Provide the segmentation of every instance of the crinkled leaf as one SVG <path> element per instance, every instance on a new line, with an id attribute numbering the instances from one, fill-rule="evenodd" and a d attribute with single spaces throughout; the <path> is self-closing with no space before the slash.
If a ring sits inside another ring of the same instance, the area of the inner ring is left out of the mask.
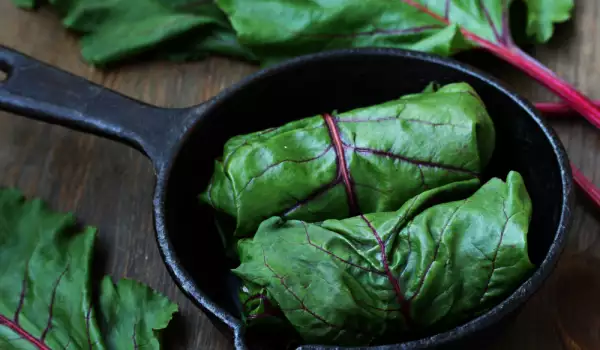
<path id="1" fill-rule="evenodd" d="M 215 0 L 228 15 L 242 43 L 252 49 L 263 61 L 268 63 L 301 54 L 338 48 L 371 46 L 404 48 L 431 52 L 442 55 L 450 55 L 482 44 L 481 40 L 500 46 L 510 46 L 512 42 L 509 29 L 509 10 L 512 0 L 351 0 L 253 0 L 250 6 L 248 0 Z M 568 20 L 573 5 L 571 0 L 528 0 L 528 33 L 539 42 L 546 42 L 552 34 L 554 23 Z M 463 30 L 464 38 L 459 29 Z"/>
<path id="2" fill-rule="evenodd" d="M 344 218 L 361 213 L 397 210 L 407 199 L 425 190 L 456 181 L 477 177 L 489 160 L 495 143 L 494 127 L 481 100 L 469 84 L 457 83 L 444 86 L 439 91 L 407 95 L 397 100 L 336 115 L 325 114 L 291 122 L 280 127 L 234 137 L 225 144 L 223 156 L 215 162 L 215 171 L 206 191 L 201 195 L 201 199 L 236 220 L 235 237 L 251 236 L 263 220 L 275 215 L 312 222 L 335 218 Z"/>
<path id="3" fill-rule="evenodd" d="M 127 281 L 120 281 L 115 291 L 111 281 L 104 281 L 100 293 L 102 308 L 98 309 L 94 306 L 90 285 L 90 265 L 96 229 L 88 227 L 81 232 L 75 233 L 75 220 L 72 215 L 52 212 L 39 200 L 26 201 L 17 190 L 0 190 L 0 349 L 116 349 L 134 348 L 134 344 L 145 344 L 149 347 L 159 349 L 155 331 L 165 327 L 176 307 L 146 287 Z M 109 320 L 107 334 L 102 335 L 97 320 Z"/>
<path id="4" fill-rule="evenodd" d="M 510 172 L 505 183 L 496 177 L 477 190 L 479 180 L 458 182 L 424 192 L 409 200 L 398 211 L 367 214 L 342 220 L 328 220 L 316 225 L 298 221 L 286 221 L 276 217 L 263 221 L 254 239 L 244 239 L 238 242 L 241 265 L 233 271 L 245 284 L 240 293 L 246 320 L 250 324 L 269 321 L 273 324 L 285 324 L 288 320 L 307 342 L 355 345 L 372 343 L 385 336 L 393 335 L 396 339 L 403 334 L 418 332 L 425 329 L 451 327 L 494 305 L 517 287 L 533 268 L 527 254 L 527 237 L 532 205 L 521 176 L 515 172 Z"/>

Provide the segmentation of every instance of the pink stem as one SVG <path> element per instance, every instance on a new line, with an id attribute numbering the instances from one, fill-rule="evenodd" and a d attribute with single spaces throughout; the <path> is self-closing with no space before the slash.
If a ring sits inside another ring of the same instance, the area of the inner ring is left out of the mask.
<path id="1" fill-rule="evenodd" d="M 504 46 L 499 46 L 472 34 L 468 32 L 463 32 L 468 37 L 500 58 L 505 60 L 540 82 L 564 100 L 567 105 L 584 117 L 597 128 L 600 129 L 600 108 L 597 107 L 592 100 L 587 97 L 559 77 L 553 72 L 515 46 L 508 47 Z M 600 190 L 575 167 L 572 165 L 574 179 L 576 183 L 600 209 Z"/>
<path id="2" fill-rule="evenodd" d="M 580 113 L 594 125 L 600 129 L 600 106 L 595 105 L 594 102 L 559 77 L 553 72 L 517 47 L 508 35 L 498 43 L 494 43 L 483 38 L 461 27 L 462 34 L 482 48 L 494 54 L 500 58 L 510 63 L 535 79 L 547 87 L 563 99 L 568 107 L 573 110 Z M 405 3 L 413 7 L 439 21 L 447 25 L 451 24 L 448 17 L 444 17 L 432 11 L 425 5 L 423 5 L 414 0 L 401 0 Z M 569 111 L 560 105 L 548 104 L 541 104 L 540 106 L 542 111 L 546 110 L 550 114 L 554 112 L 565 112 Z M 503 30 L 507 31 L 508 27 Z"/>
<path id="3" fill-rule="evenodd" d="M 588 198 L 596 204 L 596 206 L 600 208 L 600 190 L 588 179 L 583 175 L 584 174 L 571 163 L 574 180 L 577 184 L 586 194 Z"/>
<path id="4" fill-rule="evenodd" d="M 567 105 L 587 119 L 591 124 L 600 129 L 600 109 L 595 105 L 593 101 L 584 95 L 559 77 L 553 72 L 516 47 L 503 47 L 484 41 L 479 43 L 492 53 L 505 60 L 540 82 L 551 90 L 564 100 Z"/>
<path id="5" fill-rule="evenodd" d="M 567 104 L 565 103 L 542 102 L 538 102 L 540 103 L 535 103 L 535 107 L 545 115 L 543 116 L 554 118 L 567 117 L 571 117 L 578 114 Z M 597 106 L 600 106 L 597 102 L 596 103 Z"/>
<path id="6" fill-rule="evenodd" d="M 13 332 L 18 335 L 23 339 L 39 350 L 52 350 L 46 345 L 45 345 L 43 341 L 35 337 L 31 334 L 23 329 L 19 324 L 13 320 L 11 320 L 0 314 L 0 326 L 5 326 Z"/>

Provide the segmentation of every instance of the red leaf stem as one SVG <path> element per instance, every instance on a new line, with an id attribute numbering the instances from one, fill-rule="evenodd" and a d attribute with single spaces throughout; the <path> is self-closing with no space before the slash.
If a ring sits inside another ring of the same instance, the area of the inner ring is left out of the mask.
<path id="1" fill-rule="evenodd" d="M 537 61 L 516 47 L 501 47 L 488 42 L 489 46 L 485 48 L 523 71 L 544 85 L 562 98 L 571 109 L 579 113 L 583 116 L 596 127 L 600 129 L 600 109 L 595 105 L 593 101 L 584 95 Z"/>
<path id="2" fill-rule="evenodd" d="M 39 339 L 35 337 L 25 330 L 15 322 L 7 318 L 0 314 L 0 326 L 5 326 L 7 327 L 20 336 L 20 337 L 28 342 L 39 350 L 52 350 L 48 346 L 44 344 L 44 342 Z"/>
<path id="3" fill-rule="evenodd" d="M 461 31 L 464 36 L 484 49 L 516 67 L 542 84 L 564 100 L 565 104 L 588 120 L 591 124 L 600 129 L 600 108 L 589 98 L 580 92 L 552 71 L 517 47 L 511 40 L 507 40 L 509 31 L 507 18 L 503 18 L 502 35 L 499 35 L 497 29 L 488 17 L 491 26 L 498 41 L 495 43 L 481 37 L 461 27 Z M 573 167 L 575 181 L 600 208 L 600 192 L 577 168 Z M 448 17 L 443 17 L 432 11 L 426 6 L 420 4 L 413 0 L 400 0 L 439 21 L 447 25 L 451 24 Z M 552 111 L 560 110 L 554 105 Z M 543 109 L 549 105 L 541 105 Z M 508 16 L 508 11 L 503 16 Z"/>
<path id="4" fill-rule="evenodd" d="M 464 36 L 488 51 L 500 58 L 506 61 L 538 81 L 544 85 L 560 97 L 574 110 L 580 113 L 594 125 L 600 129 L 600 109 L 595 105 L 593 101 L 584 95 L 549 69 L 521 50 L 510 42 L 504 42 L 494 43 L 479 36 L 461 27 L 461 31 Z M 413 0 L 401 0 L 443 23 L 449 25 L 451 24 L 449 20 L 431 11 L 427 7 L 417 3 Z"/>
<path id="5" fill-rule="evenodd" d="M 577 184 L 587 195 L 589 199 L 595 203 L 598 208 L 600 208 L 600 191 L 590 180 L 585 177 L 581 171 L 577 169 L 574 165 L 570 165 L 572 166 L 572 171 L 574 179 Z"/>
<path id="6" fill-rule="evenodd" d="M 554 103 L 552 102 L 539 102 L 535 103 L 535 107 L 547 117 L 571 117 L 577 115 L 577 114 L 568 104 L 559 102 Z M 600 102 L 595 102 L 596 105 L 600 107 Z"/>

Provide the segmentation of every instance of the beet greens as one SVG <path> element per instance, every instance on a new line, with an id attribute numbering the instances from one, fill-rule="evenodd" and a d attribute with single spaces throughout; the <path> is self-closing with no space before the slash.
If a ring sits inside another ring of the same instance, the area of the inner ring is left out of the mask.
<path id="1" fill-rule="evenodd" d="M 290 122 L 281 126 L 231 138 L 225 143 L 223 155 L 215 161 L 215 172 L 201 199 L 236 223 L 226 230 L 224 240 L 236 248 L 241 265 L 232 271 L 243 281 L 239 291 L 244 321 L 252 329 L 268 330 L 269 334 L 294 334 L 301 338 L 300 342 L 356 346 L 379 344 L 437 330 L 453 327 L 491 308 L 515 289 L 535 267 L 528 258 L 527 237 L 532 211 L 532 204 L 521 175 L 511 170 L 505 182 L 495 177 L 482 186 L 480 176 L 489 161 L 495 147 L 495 131 L 484 104 L 474 90 L 466 83 L 453 83 L 441 87 L 431 84 L 421 93 L 409 94 L 395 100 L 338 114 L 324 114 Z"/>
<path id="2" fill-rule="evenodd" d="M 505 183 L 496 177 L 479 188 L 480 182 L 476 179 L 453 183 L 424 192 L 407 201 L 398 211 L 363 214 L 343 220 L 329 220 L 314 224 L 274 217 L 263 222 L 254 238 L 240 240 L 238 248 L 242 264 L 233 271 L 244 283 L 239 294 L 244 307 L 244 318 L 251 328 L 268 325 L 271 332 L 285 331 L 291 324 L 305 342 L 355 346 L 381 343 L 382 339 L 397 339 L 428 330 L 450 328 L 486 311 L 512 292 L 534 268 L 527 255 L 527 236 L 532 210 L 531 202 L 521 176 L 515 172 L 509 172 Z"/>
<path id="3" fill-rule="evenodd" d="M 444 86 L 434 92 L 408 95 L 392 101 L 339 114 L 325 114 L 291 122 L 279 127 L 231 138 L 225 145 L 223 156 L 215 162 L 215 171 L 208 187 L 201 197 L 203 201 L 231 217 L 235 222 L 235 237 L 251 237 L 262 221 L 274 215 L 313 222 L 328 219 L 340 219 L 364 213 L 396 210 L 408 199 L 425 190 L 460 180 L 477 178 L 490 159 L 495 143 L 494 126 L 481 100 L 472 87 L 465 83 L 456 83 Z"/>
<path id="4" fill-rule="evenodd" d="M 65 26 L 81 34 L 82 55 L 88 62 L 101 66 L 111 64 L 144 54 L 178 60 L 203 58 L 208 54 L 220 54 L 268 64 L 298 55 L 338 48 L 375 46 L 405 48 L 449 56 L 462 51 L 477 48 L 484 49 L 503 59 L 543 84 L 564 100 L 564 104 L 540 103 L 539 108 L 549 116 L 562 115 L 571 110 L 579 113 L 595 126 L 600 128 L 600 110 L 598 105 L 546 67 L 520 49 L 512 38 L 510 12 L 512 4 L 520 2 L 526 10 L 526 20 L 517 24 L 525 28 L 526 39 L 543 44 L 552 37 L 555 24 L 569 20 L 575 0 L 319 0 L 200 0 L 155 1 L 144 0 L 103 3 L 100 7 L 95 0 L 81 0 L 76 2 L 51 2 L 57 9 Z M 574 169 L 575 181 L 600 208 L 599 191 L 578 169 Z M 12 0 L 23 8 L 32 8 L 40 4 L 40 0 Z"/>
<path id="5" fill-rule="evenodd" d="M 247 46 L 264 62 L 274 62 L 291 56 L 335 48 L 375 46 L 404 48 L 435 53 L 448 56 L 467 49 L 482 48 L 508 62 L 544 85 L 564 100 L 569 107 L 583 116 L 596 127 L 600 129 L 600 109 L 587 97 L 546 67 L 518 47 L 512 38 L 510 24 L 510 8 L 514 0 L 439 0 L 435 1 L 421 0 L 328 0 L 316 2 L 307 0 L 254 0 L 250 7 L 246 0 L 216 0 L 217 4 L 227 13 L 241 43 Z M 546 42 L 553 35 L 553 24 L 569 20 L 574 0 L 529 0 L 525 2 L 527 9 L 527 35 L 539 42 Z M 576 182 L 600 208 L 598 189 L 575 167 L 573 173 Z"/>
<path id="6" fill-rule="evenodd" d="M 99 285 L 99 301 L 94 300 L 90 284 L 90 266 L 96 229 L 88 227 L 75 234 L 75 219 L 71 215 L 52 212 L 39 200 L 26 201 L 18 191 L 3 189 L 0 193 L 0 349 L 35 349 L 41 350 L 76 349 L 161 349 L 157 331 L 167 326 L 177 306 L 146 286 L 132 280 L 121 280 L 116 285 L 106 276 Z"/>

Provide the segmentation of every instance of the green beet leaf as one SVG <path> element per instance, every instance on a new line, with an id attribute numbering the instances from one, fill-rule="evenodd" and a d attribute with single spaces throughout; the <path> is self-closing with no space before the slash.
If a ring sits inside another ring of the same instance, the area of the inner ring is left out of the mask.
<path id="1" fill-rule="evenodd" d="M 223 12 L 210 0 L 116 0 L 112 1 L 80 0 L 76 1 L 64 0 L 49 0 L 50 4 L 55 8 L 62 19 L 64 26 L 81 34 L 81 52 L 86 61 L 100 66 L 128 59 L 143 54 L 160 58 L 164 57 L 179 60 L 197 59 L 213 53 L 253 60 L 254 56 L 237 41 L 236 35 Z M 31 8 L 37 3 L 32 0 L 12 0 L 22 7 Z"/>
<path id="2" fill-rule="evenodd" d="M 263 220 L 275 216 L 312 222 L 328 219 L 340 219 L 362 213 L 396 210 L 408 199 L 427 189 L 462 180 L 476 178 L 490 159 L 496 141 L 493 124 L 476 92 L 467 83 L 448 84 L 436 91 L 410 95 L 375 106 L 362 108 L 339 114 L 325 114 L 291 122 L 280 127 L 234 137 L 225 144 L 223 156 L 215 162 L 215 171 L 211 181 L 200 199 L 235 220 L 235 237 L 251 236 Z"/>
<path id="3" fill-rule="evenodd" d="M 71 215 L 52 212 L 39 200 L 26 201 L 17 190 L 2 189 L 0 193 L 0 349 L 35 349 L 42 350 L 55 349 L 160 349 L 158 331 L 166 327 L 177 306 L 149 288 L 134 281 L 122 280 L 115 285 L 107 276 L 101 283 L 99 293 L 99 302 L 95 304 L 90 284 L 90 266 L 96 229 L 89 227 L 75 233 L 75 218 Z"/>
<path id="4" fill-rule="evenodd" d="M 505 182 L 495 177 L 479 188 L 479 179 L 465 180 L 426 191 L 409 200 L 397 211 L 366 214 L 342 220 L 329 220 L 315 224 L 273 217 L 263 222 L 254 238 L 240 240 L 237 245 L 242 265 L 232 271 L 243 280 L 240 293 L 246 322 L 252 326 L 267 324 L 271 327 L 292 325 L 306 342 L 345 345 L 363 345 L 376 343 L 381 339 L 452 327 L 492 307 L 514 290 L 534 268 L 527 255 L 527 235 L 532 209 L 532 205 L 521 175 L 510 171 Z"/>
<path id="5" fill-rule="evenodd" d="M 27 9 L 33 9 L 38 3 L 38 1 L 34 0 L 13 0 L 13 2 L 16 6 Z"/>
<path id="6" fill-rule="evenodd" d="M 74 1 L 50 0 L 51 4 L 61 16 L 65 26 L 82 34 L 82 54 L 87 61 L 97 65 L 103 65 L 128 59 L 141 54 L 179 60 L 199 59 L 211 53 L 222 54 L 268 64 L 302 54 L 332 49 L 352 47 L 384 47 L 405 48 L 448 55 L 477 46 L 515 49 L 509 30 L 509 9 L 514 0 L 450 0 L 446 1 L 410 0 L 163 0 L 121 0 L 107 1 L 85 0 Z M 545 43 L 552 36 L 555 24 L 569 20 L 574 4 L 574 0 L 518 0 L 526 6 L 527 35 L 532 40 Z M 16 5 L 25 8 L 34 8 L 40 1 L 33 0 L 12 0 Z"/>
<path id="7" fill-rule="evenodd" d="M 268 64 L 302 54 L 338 48 L 374 46 L 404 48 L 449 55 L 478 46 L 492 46 L 514 49 L 509 30 L 509 9 L 514 0 L 447 0 L 432 1 L 424 0 L 200 0 L 124 0 L 107 1 L 85 0 L 74 1 L 50 0 L 50 4 L 57 9 L 66 27 L 83 34 L 81 43 L 83 56 L 89 62 L 99 65 L 122 61 L 141 54 L 180 60 L 198 59 L 212 53 L 227 55 Z M 519 0 L 527 7 L 527 37 L 538 42 L 547 42 L 552 35 L 555 23 L 564 22 L 570 18 L 574 0 Z M 24 8 L 34 8 L 40 1 L 33 0 L 13 0 L 15 4 Z"/>
<path id="8" fill-rule="evenodd" d="M 407 48 L 431 52 L 447 56 L 455 52 L 473 47 L 461 34 L 457 26 L 445 26 L 435 19 L 406 4 L 400 0 L 325 0 L 321 1 L 301 0 L 254 0 L 250 6 L 246 0 L 216 0 L 217 4 L 227 13 L 241 43 L 250 48 L 263 62 L 267 64 L 308 53 L 350 47 L 388 47 Z"/>
<path id="9" fill-rule="evenodd" d="M 103 324 L 103 328 L 106 332 L 104 337 L 108 349 L 121 349 L 130 348 L 157 349 L 161 348 L 156 331 L 166 328 L 173 315 L 177 310 L 177 306 L 148 287 L 133 280 L 123 279 L 115 285 L 108 276 L 102 280 L 99 303 Z"/>
<path id="10" fill-rule="evenodd" d="M 410 49 L 430 52 L 446 56 L 478 46 L 513 47 L 509 25 L 509 9 L 513 1 L 489 0 L 437 0 L 318 0 L 216 0 L 217 4 L 226 12 L 242 44 L 247 46 L 266 64 L 307 53 L 349 47 L 389 47 Z M 568 20 L 573 6 L 573 0 L 524 0 L 527 7 L 527 35 L 538 42 L 545 42 L 552 36 L 554 24 Z"/>
<path id="11" fill-rule="evenodd" d="M 574 5 L 574 0 L 526 0 L 528 11 L 527 34 L 532 37 L 535 37 L 538 42 L 547 42 L 552 36 L 554 32 L 554 23 L 559 23 L 566 22 L 571 16 L 571 12 Z"/>

